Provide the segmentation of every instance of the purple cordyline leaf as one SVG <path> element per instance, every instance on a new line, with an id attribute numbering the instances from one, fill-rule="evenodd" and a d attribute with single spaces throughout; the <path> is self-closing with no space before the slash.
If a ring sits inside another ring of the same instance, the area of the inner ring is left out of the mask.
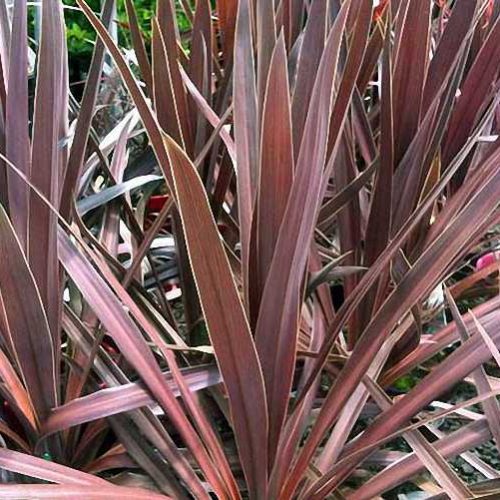
<path id="1" fill-rule="evenodd" d="M 410 430 L 402 435 L 415 452 L 422 462 L 438 483 L 447 493 L 452 500 L 461 500 L 465 498 L 470 498 L 474 496 L 466 484 L 461 481 L 456 473 L 431 443 L 429 443 L 422 433 L 417 430 Z M 372 398 L 381 409 L 386 411 L 390 409 L 392 404 L 391 398 L 382 390 L 378 384 L 369 378 L 365 378 L 364 382 Z"/>
<path id="2" fill-rule="evenodd" d="M 35 418 L 39 421 L 45 419 L 50 409 L 56 406 L 57 398 L 54 349 L 47 320 L 38 290 L 22 249 L 4 209 L 0 206 L 0 251 L 2 264 L 0 268 L 0 291 L 3 303 L 3 311 L 8 329 L 7 334 L 26 389 L 35 410 Z"/>
<path id="3" fill-rule="evenodd" d="M 92 485 L 104 487 L 111 484 L 103 479 L 68 467 L 33 456 L 0 447 L 0 466 L 4 469 L 31 477 L 47 481 L 64 484 L 83 485 L 90 486 Z"/>
<path id="4" fill-rule="evenodd" d="M 429 53 L 430 19 L 431 2 L 415 0 L 409 0 L 399 36 L 399 44 L 395 53 L 393 106 L 394 110 L 394 158 L 397 165 L 414 136 L 420 122 L 424 82 L 427 70 Z"/>
<path id="5" fill-rule="evenodd" d="M 353 393 L 346 404 L 320 454 L 314 465 L 324 474 L 330 465 L 338 461 L 346 442 L 362 411 L 370 394 L 365 385 L 360 384 Z M 377 354 L 366 374 L 366 376 L 374 380 L 377 379 L 395 345 L 407 329 L 409 324 L 411 324 L 411 320 L 408 316 L 393 334 L 387 339 L 382 347 Z"/>
<path id="6" fill-rule="evenodd" d="M 116 258 L 118 257 L 118 248 L 120 233 L 120 217 L 119 204 L 113 203 L 107 207 L 101 231 L 100 240 L 109 253 Z M 129 117 L 119 136 L 110 166 L 110 170 L 114 181 L 118 184 L 122 183 L 124 172 L 128 162 L 129 153 L 127 149 L 127 142 L 131 124 L 131 118 Z"/>
<path id="7" fill-rule="evenodd" d="M 31 446 L 18 434 L 7 424 L 0 420 L 0 433 L 10 439 L 21 451 L 25 453 L 30 454 L 32 450 Z"/>
<path id="8" fill-rule="evenodd" d="M 261 154 L 260 158 L 259 179 L 255 209 L 252 222 L 255 228 L 250 247 L 250 255 L 252 272 L 248 281 L 251 324 L 254 325 L 258 315 L 262 294 L 267 276 L 273 257 L 280 228 L 288 200 L 293 179 L 294 164 L 293 156 L 290 105 L 285 46 L 283 37 L 281 34 L 272 56 L 262 116 Z"/>
<path id="9" fill-rule="evenodd" d="M 197 105 L 200 111 L 211 125 L 216 129 L 221 126 L 221 120 L 213 110 L 200 92 L 183 69 L 181 68 L 181 74 L 187 90 Z M 234 166 L 236 163 L 236 149 L 234 141 L 225 126 L 220 129 L 220 135 L 227 149 L 227 152 Z"/>
<path id="10" fill-rule="evenodd" d="M 370 165 L 375 161 L 377 154 L 377 149 L 375 141 L 375 133 L 372 127 L 367 111 L 365 110 L 362 96 L 356 87 L 353 94 L 353 110 L 352 119 L 355 138 L 359 146 L 360 154 L 366 165 Z"/>
<path id="11" fill-rule="evenodd" d="M 259 135 L 258 126 L 257 96 L 254 65 L 251 2 L 247 0 L 241 0 L 239 3 L 235 43 L 233 86 L 234 112 L 234 129 L 237 165 L 236 174 L 238 189 L 238 208 L 241 249 L 242 272 L 245 294 L 249 294 L 247 286 L 249 269 L 249 259 L 252 218 L 258 175 L 257 167 L 259 154 L 258 139 Z"/>
<path id="12" fill-rule="evenodd" d="M 145 387 L 138 383 L 129 383 L 129 384 L 100 390 L 89 395 L 83 396 L 57 408 L 53 409 L 43 427 L 44 434 L 50 434 L 77 425 L 113 415 L 119 413 L 134 410 L 144 406 L 149 406 L 157 404 Z M 202 366 L 181 371 L 183 376 L 191 391 L 195 392 L 217 384 L 221 382 L 220 374 L 215 366 L 206 367 Z M 168 382 L 174 395 L 179 398 L 180 394 L 170 372 L 163 375 Z"/>
<path id="13" fill-rule="evenodd" d="M 498 18 L 493 26 L 474 61 L 460 89 L 461 94 L 454 109 L 446 135 L 446 140 L 443 146 L 443 153 L 442 157 L 443 167 L 447 167 L 471 132 L 477 121 L 477 115 L 487 97 L 492 92 L 495 81 L 498 75 L 498 62 L 500 58 L 500 18 Z M 463 178 L 464 172 L 459 175 Z"/>
<path id="14" fill-rule="evenodd" d="M 455 3 L 450 17 L 446 24 L 446 27 L 434 54 L 430 62 L 423 92 L 422 115 L 425 114 L 446 78 L 447 73 L 454 60 L 457 48 L 469 34 L 477 7 L 477 0 L 460 0 Z"/>
<path id="15" fill-rule="evenodd" d="M 318 218 L 318 224 L 320 229 L 324 231 L 332 225 L 335 221 L 335 217 L 339 210 L 351 200 L 371 179 L 374 173 L 380 167 L 380 163 L 379 159 L 377 159 L 352 181 L 339 192 L 335 194 L 332 198 L 325 202 L 320 211 Z"/>
<path id="16" fill-rule="evenodd" d="M 257 61 L 257 84 L 256 88 L 258 99 L 259 116 L 261 116 L 267 86 L 269 69 L 272 65 L 271 58 L 275 49 L 276 37 L 275 7 L 272 1 L 264 0 L 256 0 L 255 10 Z"/>
<path id="17" fill-rule="evenodd" d="M 311 75 L 316 75 L 324 47 L 326 36 L 326 14 L 327 0 L 316 0 L 312 5 L 310 14 L 304 32 L 302 45 L 299 56 L 296 80 L 293 94 L 292 107 L 293 140 L 294 148 L 294 158 L 297 159 L 302 139 L 302 136 L 315 80 Z"/>
<path id="18" fill-rule="evenodd" d="M 236 24 L 238 4 L 238 0 L 216 0 L 216 7 L 219 17 L 220 28 L 222 33 L 225 54 L 233 54 L 233 48 Z"/>
<path id="19" fill-rule="evenodd" d="M 178 31 L 175 14 L 174 5 L 170 0 L 158 0 L 157 19 L 163 38 L 167 56 L 173 94 L 175 95 L 179 125 L 182 131 L 182 134 L 186 149 L 189 153 L 193 150 L 193 143 L 194 139 L 192 125 L 189 119 L 189 114 L 186 94 L 183 81 L 180 72 L 179 55 L 179 50 L 178 46 L 180 42 L 177 37 Z"/>
<path id="20" fill-rule="evenodd" d="M 64 63 L 62 34 L 64 27 L 62 4 L 55 0 L 47 0 L 42 3 L 42 32 L 38 57 L 37 82 L 34 109 L 31 162 L 33 166 L 31 170 L 31 182 L 53 205 L 58 208 L 61 170 L 61 149 L 59 145 L 61 126 L 66 117 L 62 116 L 65 110 L 64 101 L 65 92 L 63 88 Z M 30 201 L 28 252 L 28 260 L 39 290 L 46 313 L 57 356 L 59 356 L 59 314 L 60 293 L 59 270 L 57 252 L 57 217 L 35 192 L 31 192 Z"/>
<path id="21" fill-rule="evenodd" d="M 5 113 L 7 89 L 8 84 L 9 56 L 11 32 L 11 20 L 9 14 L 8 7 L 6 2 L 0 2 L 0 99 L 4 112 L 0 114 L 0 146 L 5 152 Z M 7 210 L 8 207 L 8 185 L 7 178 L 8 172 L 5 164 L 2 160 L 0 163 L 0 201 Z"/>
<path id="22" fill-rule="evenodd" d="M 287 467 L 292 461 L 296 447 L 305 429 L 309 424 L 310 413 L 315 402 L 316 390 L 319 386 L 319 378 L 315 383 L 314 389 L 309 392 L 302 405 L 299 412 L 294 413 L 294 418 L 288 419 L 284 428 L 283 435 L 288 437 L 284 447 L 279 447 L 279 457 L 275 461 L 271 476 L 270 485 L 270 492 L 273 498 L 278 496 L 279 487 L 283 482 Z M 311 324 L 311 338 L 309 348 L 313 350 L 317 349 L 321 344 L 325 334 L 327 322 L 323 311 L 319 302 L 315 301 L 313 305 Z M 311 360 L 306 360 L 304 364 L 304 371 L 302 375 L 302 380 L 306 380 L 311 367 Z"/>
<path id="23" fill-rule="evenodd" d="M 37 425 L 36 420 L 35 413 L 28 393 L 23 386 L 21 381 L 16 372 L 9 357 L 5 354 L 3 350 L 0 350 L 0 378 L 3 382 L 4 396 L 10 403 L 15 413 L 19 411 L 28 423 L 29 429 L 25 429 L 29 434 L 34 432 Z M 0 302 L 2 302 L 2 315 L 4 315 L 4 305 L 0 294 Z M 11 339 L 7 337 L 6 342 L 11 342 Z"/>
<path id="24" fill-rule="evenodd" d="M 183 132 L 179 117 L 178 100 L 173 85 L 169 59 L 170 56 L 158 22 L 155 18 L 153 22 L 152 53 L 153 61 L 153 95 L 156 115 L 163 130 L 176 140 L 177 143 L 185 147 Z"/>
<path id="25" fill-rule="evenodd" d="M 285 34 L 285 39 L 288 50 L 292 47 L 299 34 L 301 27 L 303 14 L 305 6 L 303 0 L 283 0 L 281 3 L 281 17 L 282 27 Z"/>
<path id="26" fill-rule="evenodd" d="M 315 222 L 319 207 L 322 176 L 327 149 L 328 130 L 337 62 L 349 3 L 345 3 L 329 36 L 321 62 L 314 88 L 292 186 L 264 288 L 256 328 L 256 342 L 265 378 L 270 421 L 270 435 L 269 448 L 271 456 L 275 454 L 288 406 L 296 353 L 296 346 L 299 322 L 299 306 L 301 298 L 301 286 Z"/>
<path id="27" fill-rule="evenodd" d="M 30 148 L 28 108 L 28 79 L 27 5 L 26 0 L 17 0 L 14 4 L 9 62 L 9 77 L 6 107 L 6 121 L 5 136 L 6 156 L 26 177 L 30 177 Z M 16 173 L 9 169 L 7 173 L 9 204 L 9 211 L 12 223 L 20 242 L 22 249 L 26 252 L 28 234 L 29 194 L 28 186 Z"/>
<path id="28" fill-rule="evenodd" d="M 411 353 L 395 365 L 389 368 L 383 375 L 381 382 L 384 386 L 388 385 L 408 371 L 430 358 L 447 346 L 452 344 L 459 340 L 458 325 L 454 322 L 449 324 L 431 336 L 424 336 L 419 346 Z M 500 320 L 500 298 L 495 298 L 490 300 L 474 309 L 475 316 L 488 328 Z M 461 317 L 469 332 L 473 333 L 475 330 L 474 323 L 470 314 L 466 314 Z"/>
<path id="29" fill-rule="evenodd" d="M 264 385 L 260 366 L 248 323 L 216 225 L 211 213 L 203 186 L 195 168 L 184 153 L 172 139 L 165 137 L 171 164 L 177 201 L 191 263 L 208 330 L 222 376 L 228 392 L 234 430 L 239 453 L 251 497 L 265 498 L 267 485 L 267 416 Z M 215 279 L 218 285 L 214 288 Z"/>
<path id="30" fill-rule="evenodd" d="M 93 461 L 86 469 L 87 472 L 96 474 L 111 470 L 112 469 L 132 469 L 137 468 L 137 464 L 130 457 L 127 453 L 111 453 L 100 457 Z"/>
<path id="31" fill-rule="evenodd" d="M 385 247 L 390 234 L 391 220 L 391 203 L 392 181 L 394 166 L 393 120 L 392 89 L 392 57 L 390 36 L 386 36 L 383 55 L 381 98 L 381 128 L 380 151 L 380 166 L 377 173 L 367 227 L 366 242 L 365 265 L 371 265 Z"/>
<path id="32" fill-rule="evenodd" d="M 213 39 L 211 20 L 211 10 L 209 0 L 202 0 L 197 2 L 194 20 L 189 64 L 188 71 L 190 78 L 203 96 L 210 102 L 212 81 L 212 76 L 213 66 L 212 62 L 213 48 Z M 198 115 L 196 102 L 189 101 L 190 117 L 193 127 L 199 130 L 204 128 L 203 118 Z M 204 138 L 202 133 L 202 138 L 197 137 L 197 142 L 202 139 L 204 143 Z"/>
<path id="33" fill-rule="evenodd" d="M 469 311 L 474 322 L 477 330 L 483 339 L 483 340 L 487 346 L 491 353 L 492 357 L 496 363 L 496 364 L 500 366 L 500 353 L 495 343 L 489 334 L 484 328 L 475 316 L 472 311 Z"/>
<path id="34" fill-rule="evenodd" d="M 360 197 L 358 192 L 338 213 L 336 217 L 340 254 L 347 254 L 345 264 L 350 267 L 355 267 L 359 265 L 360 257 L 361 229 L 361 217 Z M 354 143 L 350 132 L 350 128 L 348 125 L 341 137 L 332 177 L 336 187 L 340 192 L 359 176 L 355 163 Z M 357 311 L 350 319 L 348 341 L 348 349 L 351 350 L 360 332 L 359 315 Z M 343 279 L 343 291 L 345 299 L 349 297 L 359 280 L 357 274 L 350 274 Z"/>
<path id="35" fill-rule="evenodd" d="M 374 185 L 364 242 L 365 250 L 363 264 L 367 266 L 372 264 L 384 249 L 390 237 L 392 218 L 391 214 L 394 164 L 394 133 L 392 77 L 392 59 L 391 42 L 390 31 L 386 31 L 382 58 L 380 132 L 380 164 Z M 360 321 L 360 328 L 363 329 L 369 321 L 377 294 L 377 290 L 374 286 L 367 295 L 361 306 Z M 383 288 L 388 278 L 387 274 L 379 280 L 379 288 Z M 391 24 L 390 8 L 388 9 L 387 24 Z"/>
<path id="36" fill-rule="evenodd" d="M 378 23 L 371 36 L 367 45 L 365 57 L 362 63 L 357 81 L 357 87 L 360 93 L 363 93 L 366 89 L 370 81 L 377 66 L 384 43 L 384 33 L 379 23 Z M 394 1 L 390 3 L 394 6 Z"/>

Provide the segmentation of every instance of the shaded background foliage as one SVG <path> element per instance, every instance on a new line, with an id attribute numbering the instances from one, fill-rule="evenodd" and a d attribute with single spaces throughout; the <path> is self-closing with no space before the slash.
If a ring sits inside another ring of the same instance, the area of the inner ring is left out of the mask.
<path id="1" fill-rule="evenodd" d="M 70 79 L 73 83 L 80 82 L 86 75 L 91 61 L 96 35 L 91 25 L 78 10 L 66 9 L 65 14 L 69 61 Z M 139 24 L 149 46 L 150 43 L 151 27 L 156 2 L 152 0 L 136 0 L 134 4 Z M 114 21 L 117 25 L 120 44 L 125 47 L 131 47 L 125 4 L 123 0 L 118 0 L 117 5 L 117 17 Z M 189 24 L 182 10 L 177 7 L 177 18 L 179 29 L 184 30 L 189 29 Z M 35 12 L 31 9 L 29 17 L 29 29 L 31 36 L 35 37 Z M 88 4 L 97 12 L 101 6 L 100 0 L 92 0 Z M 64 0 L 64 4 L 71 7 L 76 7 L 76 0 Z"/>

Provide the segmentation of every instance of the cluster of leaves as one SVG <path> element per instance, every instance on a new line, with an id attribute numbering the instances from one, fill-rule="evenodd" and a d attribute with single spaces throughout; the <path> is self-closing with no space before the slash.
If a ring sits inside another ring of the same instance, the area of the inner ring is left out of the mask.
<path id="1" fill-rule="evenodd" d="M 156 1 L 149 50 L 133 1 L 126 0 L 127 24 L 137 68 L 109 32 L 115 0 L 105 0 L 99 15 L 83 0 L 75 3 L 98 35 L 80 103 L 70 94 L 63 4 L 58 0 L 43 0 L 33 100 L 28 89 L 28 1 L 14 0 L 11 16 L 6 1 L 0 2 L 0 397 L 1 498 L 241 498 L 266 499 L 375 498 L 404 483 L 429 497 L 458 499 L 499 494 L 498 471 L 470 451 L 488 441 L 500 448 L 500 379 L 487 366 L 500 361 L 498 282 L 472 311 L 460 311 L 461 298 L 499 268 L 496 261 L 480 270 L 463 272 L 471 257 L 498 244 L 500 176 L 499 127 L 500 5 L 487 0 L 384 0 L 374 7 L 372 0 L 229 0 L 180 2 L 190 30 L 180 30 L 173 1 Z M 118 78 L 131 99 L 122 114 L 96 127 L 96 111 L 103 107 L 102 95 Z M 459 455 L 486 480 L 472 486 L 459 478 L 449 462 Z M 456 405 L 447 398 L 456 384 L 467 384 L 477 395 Z M 115 73 L 103 76 L 104 57 L 110 53 Z M 424 374 L 418 383 L 405 383 L 417 367 Z M 446 434 L 439 425 L 452 417 L 457 424 Z M 136 140 L 147 137 L 148 148 L 139 154 Z"/>

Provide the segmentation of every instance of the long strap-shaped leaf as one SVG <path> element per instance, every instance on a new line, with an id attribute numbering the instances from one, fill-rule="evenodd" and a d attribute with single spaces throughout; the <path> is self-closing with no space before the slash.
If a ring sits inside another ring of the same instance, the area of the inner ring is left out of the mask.
<path id="1" fill-rule="evenodd" d="M 429 359 L 438 352 L 459 339 L 458 326 L 455 322 L 451 322 L 437 332 L 432 334 L 432 342 L 424 342 L 417 348 L 399 362 L 384 373 L 380 381 L 381 385 L 385 386 L 389 385 L 400 377 L 402 373 L 406 373 L 413 368 Z M 488 323 L 495 324 L 500 318 L 500 311 L 498 308 L 500 304 L 500 297 L 496 297 L 474 308 L 474 314 L 481 320 L 482 324 Z M 468 331 L 474 332 L 474 326 L 472 318 L 470 314 L 463 314 L 462 319 Z"/>
<path id="2" fill-rule="evenodd" d="M 98 477 L 55 463 L 48 462 L 44 459 L 11 450 L 0 448 L 0 467 L 7 470 L 46 481 L 76 485 L 84 485 L 89 486 L 93 485 L 103 487 L 112 485 L 106 481 Z M 5 498 L 1 494 L 0 498 Z"/>
<path id="3" fill-rule="evenodd" d="M 225 53 L 231 53 L 234 41 L 236 12 L 238 7 L 238 0 L 217 0 L 216 4 L 219 17 L 219 23 L 222 34 Z"/>
<path id="4" fill-rule="evenodd" d="M 63 77 L 64 73 L 62 36 L 64 25 L 62 6 L 57 0 L 47 0 L 42 3 L 42 33 L 38 57 L 37 80 L 33 124 L 32 157 L 31 181 L 52 204 L 57 207 L 59 203 L 59 183 L 61 163 L 61 149 L 59 142 L 64 110 L 64 102 Z M 30 266 L 35 277 L 45 308 L 55 347 L 59 345 L 59 273 L 57 255 L 57 217 L 35 192 L 30 194 L 30 205 L 28 251 Z"/>
<path id="5" fill-rule="evenodd" d="M 6 105 L 6 153 L 9 160 L 17 166 L 28 177 L 30 169 L 30 142 L 28 128 L 28 82 L 27 78 L 28 64 L 27 21 L 27 0 L 16 0 L 13 13 L 12 35 L 10 49 L 9 81 Z M 10 168 L 7 173 L 9 200 L 9 212 L 13 224 L 24 251 L 26 248 L 28 225 L 28 187 Z"/>
<path id="6" fill-rule="evenodd" d="M 326 37 L 327 17 L 327 0 L 318 0 L 312 3 L 311 10 L 304 30 L 302 46 L 299 58 L 295 85 L 293 93 L 292 104 L 292 112 L 293 134 L 294 157 L 297 158 L 300 148 L 303 131 L 307 116 L 307 111 L 309 106 L 314 84 L 314 78 L 310 78 L 312 74 L 316 74 L 321 58 L 323 51 Z"/>
<path id="7" fill-rule="evenodd" d="M 36 284 L 13 228 L 4 209 L 0 205 L 0 257 L 2 264 L 0 268 L 0 292 L 3 300 L 4 312 L 11 344 L 25 385 L 39 419 L 43 419 L 56 403 L 55 367 L 54 354 L 48 323 Z"/>
<path id="8" fill-rule="evenodd" d="M 295 361 L 301 287 L 318 210 L 323 170 L 327 151 L 328 133 L 333 97 L 333 85 L 344 26 L 350 1 L 343 6 L 330 35 L 320 65 L 312 96 L 295 173 L 279 234 L 263 291 L 256 329 L 256 342 L 265 378 L 270 418 L 270 450 L 273 455 L 279 440 L 289 400 Z"/>
<path id="9" fill-rule="evenodd" d="M 77 425 L 124 412 L 155 404 L 154 400 L 146 389 L 139 382 L 103 389 L 73 400 L 53 410 L 43 429 L 47 435 Z M 220 383 L 221 378 L 216 366 L 203 366 L 190 369 L 185 369 L 181 372 L 185 382 L 193 393 Z M 176 397 L 180 397 L 180 392 L 172 376 L 172 372 L 167 372 L 164 376 Z"/>
<path id="10" fill-rule="evenodd" d="M 179 38 L 175 15 L 174 3 L 169 0 L 158 0 L 157 16 L 158 20 L 158 24 L 161 30 L 162 36 L 168 56 L 169 73 L 171 80 L 172 91 L 175 96 L 176 101 L 179 125 L 182 129 L 182 133 L 185 144 L 188 151 L 192 151 L 193 135 L 191 124 L 189 120 L 189 116 L 187 104 L 187 97 L 185 91 L 184 84 L 181 78 L 178 51 Z"/>
<path id="11" fill-rule="evenodd" d="M 485 401 L 482 406 L 498 451 L 500 451 L 500 406 L 496 398 L 492 398 Z M 458 333 L 462 342 L 466 342 L 470 335 L 470 333 L 464 320 L 462 317 L 450 291 L 446 287 L 445 293 L 452 316 L 456 324 Z M 477 390 L 480 393 L 486 393 L 492 390 L 487 374 L 483 366 L 479 366 L 471 375 Z M 471 310 L 470 311 L 479 333 L 478 320 Z"/>
<path id="12" fill-rule="evenodd" d="M 136 10 L 134 3 L 130 0 L 126 0 L 125 3 L 127 14 L 130 26 L 130 32 L 134 49 L 139 67 L 149 95 L 152 95 L 152 80 L 151 65 L 149 61 L 143 37 L 141 33 Z"/>
<path id="13" fill-rule="evenodd" d="M 461 95 L 453 112 L 443 149 L 443 166 L 446 168 L 455 156 L 475 125 L 477 115 L 482 103 L 491 91 L 498 74 L 498 61 L 500 57 L 500 18 L 497 18 L 480 50 L 461 87 Z"/>
<path id="14" fill-rule="evenodd" d="M 250 267 L 252 271 L 248 281 L 249 293 L 249 305 L 251 324 L 254 327 L 266 278 L 273 256 L 282 220 L 286 207 L 293 179 L 294 166 L 292 140 L 292 129 L 285 43 L 282 33 L 272 55 L 262 113 L 262 131 L 258 189 L 252 223 L 252 239 L 250 249 Z"/>
<path id="15" fill-rule="evenodd" d="M 21 413 L 23 417 L 29 424 L 29 430 L 32 431 L 36 427 L 35 414 L 29 395 L 18 376 L 10 358 L 0 349 L 0 378 L 2 381 L 5 393 L 8 394 L 15 407 L 14 409 Z M 6 340 L 10 343 L 10 338 Z"/>
<path id="16" fill-rule="evenodd" d="M 415 0 L 410 0 L 399 35 L 401 40 L 397 47 L 396 61 L 394 69 L 394 92 L 393 96 L 395 145 L 394 156 L 396 163 L 401 159 L 416 131 L 420 120 L 422 95 L 422 91 L 426 73 L 429 48 L 430 10 L 430 2 Z"/>
<path id="17" fill-rule="evenodd" d="M 223 379 L 227 387 L 234 429 L 241 460 L 252 498 L 266 498 L 267 478 L 267 413 L 263 378 L 255 347 L 247 320 L 232 274 L 203 186 L 195 168 L 186 155 L 171 138 L 166 137 L 165 141 L 170 160 L 175 192 L 193 270 L 209 332 Z"/>
<path id="18" fill-rule="evenodd" d="M 268 72 L 272 65 L 271 60 L 276 41 L 276 33 L 274 5 L 273 1 L 263 0 L 257 0 L 255 4 L 257 63 L 257 90 L 259 109 L 259 115 L 262 111 L 262 107 L 267 86 Z"/>
<path id="19" fill-rule="evenodd" d="M 256 85 L 255 78 L 251 21 L 251 6 L 249 0 L 240 0 L 238 11 L 234 58 L 233 94 L 234 106 L 234 130 L 236 146 L 237 167 L 236 172 L 238 191 L 238 210 L 240 227 L 241 255 L 243 279 L 245 285 L 247 281 L 249 270 L 249 255 L 252 214 L 255 201 L 258 159 L 257 101 Z"/>

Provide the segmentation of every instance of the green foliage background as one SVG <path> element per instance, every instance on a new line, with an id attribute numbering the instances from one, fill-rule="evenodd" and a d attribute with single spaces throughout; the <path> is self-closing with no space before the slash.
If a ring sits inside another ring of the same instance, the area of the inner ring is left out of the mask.
<path id="1" fill-rule="evenodd" d="M 65 14 L 67 30 L 67 39 L 69 55 L 70 75 L 70 80 L 74 82 L 83 79 L 89 66 L 92 55 L 95 38 L 95 33 L 83 14 L 79 11 L 74 9 L 65 9 Z M 151 22 L 155 10 L 156 0 L 133 0 L 139 22 L 147 40 L 151 30 Z M 127 18 L 124 0 L 117 0 L 118 28 L 119 43 L 123 46 L 130 47 L 130 38 L 127 27 Z M 178 22 L 181 31 L 189 27 L 189 23 L 176 1 Z M 35 17 L 34 10 L 30 8 L 30 33 L 33 37 L 35 33 Z M 94 11 L 100 12 L 101 6 L 101 0 L 86 0 Z M 76 0 L 63 0 L 64 4 L 70 7 L 76 7 Z"/>

